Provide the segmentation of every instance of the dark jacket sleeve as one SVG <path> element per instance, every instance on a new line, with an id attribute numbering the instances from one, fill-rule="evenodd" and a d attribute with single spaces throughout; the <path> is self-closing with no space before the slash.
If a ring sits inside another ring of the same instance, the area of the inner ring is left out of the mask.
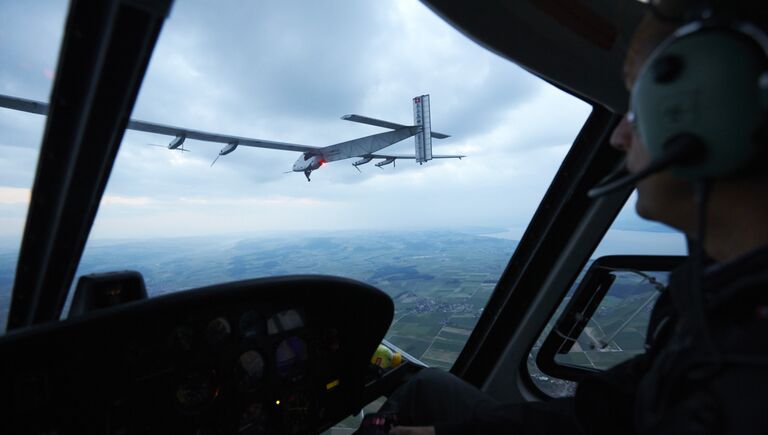
<path id="1" fill-rule="evenodd" d="M 496 404 L 480 403 L 473 409 L 472 418 L 459 422 L 435 425 L 436 435 L 483 434 L 511 434 L 520 435 L 559 434 L 563 433 L 574 434 L 615 434 L 632 433 L 634 394 L 637 385 L 638 373 L 644 364 L 644 356 L 640 355 L 605 372 L 584 378 L 578 386 L 575 397 L 554 399 L 544 402 L 532 402 L 508 404 Z"/>
<path id="2" fill-rule="evenodd" d="M 497 404 L 492 406 L 476 408 L 473 413 L 473 418 L 468 421 L 456 423 L 444 424 L 435 424 L 436 435 L 497 434 L 550 434 L 561 433 L 576 434 L 581 433 L 577 427 L 574 412 L 574 398 L 561 398 L 543 402 L 530 402 L 519 404 Z"/>

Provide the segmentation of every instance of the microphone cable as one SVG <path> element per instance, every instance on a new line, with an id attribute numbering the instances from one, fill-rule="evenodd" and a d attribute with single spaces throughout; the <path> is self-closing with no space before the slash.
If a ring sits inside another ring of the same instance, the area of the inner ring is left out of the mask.
<path id="1" fill-rule="evenodd" d="M 591 189 L 587 192 L 587 196 L 594 199 L 616 191 L 634 184 L 643 179 L 653 174 L 669 168 L 670 166 L 688 163 L 692 163 L 706 157 L 706 148 L 703 143 L 693 136 L 684 134 L 675 137 L 668 141 L 665 147 L 666 151 L 660 156 L 652 160 L 647 167 L 634 174 L 628 173 L 626 169 L 622 168 L 609 176 L 601 183 Z"/>

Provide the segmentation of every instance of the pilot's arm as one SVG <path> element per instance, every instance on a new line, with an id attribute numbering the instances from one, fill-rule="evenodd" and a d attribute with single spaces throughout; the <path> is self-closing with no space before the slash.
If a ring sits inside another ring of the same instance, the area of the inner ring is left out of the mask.
<path id="1" fill-rule="evenodd" d="M 397 426 L 392 429 L 389 433 L 391 435 L 435 435 L 435 430 L 434 426 L 421 426 L 417 427 L 407 426 Z"/>
<path id="2" fill-rule="evenodd" d="M 488 434 L 530 434 L 581 433 L 575 426 L 571 408 L 572 399 L 559 399 L 544 403 L 540 402 L 520 404 L 501 405 L 490 413 L 479 418 L 465 422 L 436 424 L 436 426 L 397 426 L 390 431 L 390 435 L 445 435 Z"/>
<path id="3" fill-rule="evenodd" d="M 639 356 L 581 383 L 575 397 L 553 399 L 545 402 L 500 403 L 483 394 L 469 390 L 464 383 L 448 374 L 435 370 L 428 370 L 408 387 L 410 391 L 406 398 L 395 397 L 404 426 L 394 427 L 390 433 L 396 435 L 536 434 L 624 433 L 631 432 L 634 392 L 636 388 L 638 365 L 642 365 L 642 357 Z M 450 395 L 445 384 L 457 390 Z M 604 428 L 611 428 L 605 433 Z"/>

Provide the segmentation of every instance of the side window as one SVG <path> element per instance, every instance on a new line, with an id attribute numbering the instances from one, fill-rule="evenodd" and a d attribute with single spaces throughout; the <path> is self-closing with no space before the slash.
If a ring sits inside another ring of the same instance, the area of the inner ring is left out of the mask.
<path id="1" fill-rule="evenodd" d="M 635 212 L 636 198 L 633 194 L 614 222 L 534 344 L 527 359 L 528 371 L 535 386 L 552 398 L 573 395 L 576 385 L 568 374 L 577 371 L 603 371 L 644 352 L 646 332 L 653 306 L 668 282 L 669 270 L 679 263 L 679 257 L 686 254 L 685 239 L 681 233 L 659 224 L 643 220 Z M 583 287 L 588 291 L 580 292 L 574 300 L 574 294 Z M 548 365 L 537 363 L 537 359 L 548 361 Z"/>

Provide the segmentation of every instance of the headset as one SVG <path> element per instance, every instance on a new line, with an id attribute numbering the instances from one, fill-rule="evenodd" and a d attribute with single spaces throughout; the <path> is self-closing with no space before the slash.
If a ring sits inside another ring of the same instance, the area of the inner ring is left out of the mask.
<path id="1" fill-rule="evenodd" d="M 635 174 L 616 174 L 589 191 L 588 196 L 595 198 L 628 186 L 656 172 L 668 169 L 676 176 L 692 181 L 737 177 L 751 170 L 768 144 L 768 36 L 756 26 L 748 22 L 717 19 L 704 12 L 702 17 L 680 27 L 654 50 L 641 68 L 631 91 L 628 119 L 651 155 L 651 164 Z"/>

